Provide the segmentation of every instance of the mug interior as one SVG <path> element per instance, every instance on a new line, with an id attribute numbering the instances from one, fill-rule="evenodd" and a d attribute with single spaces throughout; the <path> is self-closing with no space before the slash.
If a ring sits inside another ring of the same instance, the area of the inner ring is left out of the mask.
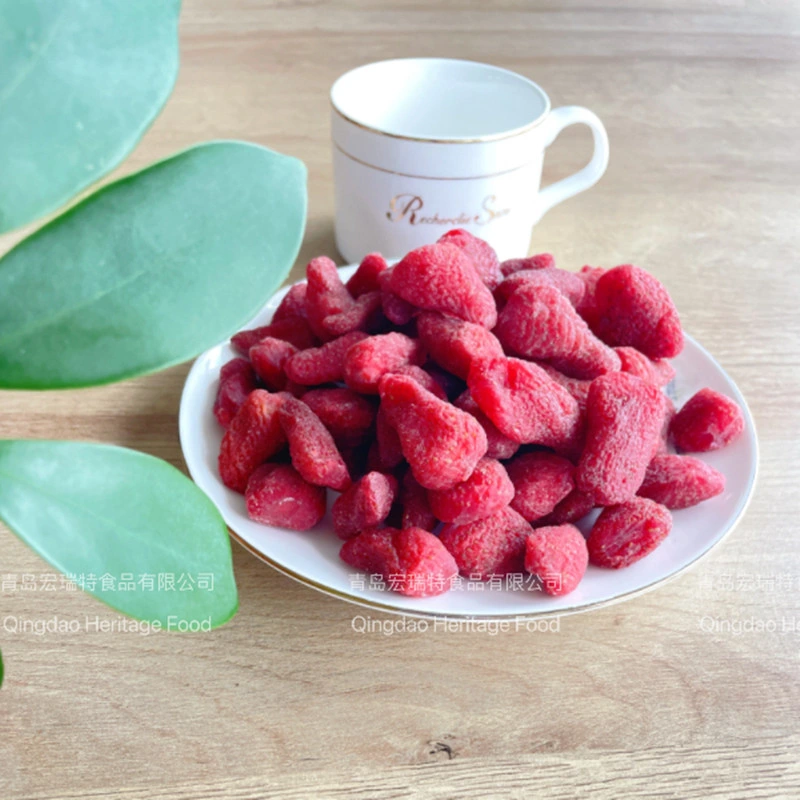
<path id="1" fill-rule="evenodd" d="M 520 75 L 498 67 L 465 60 L 414 58 L 391 60 L 364 65 L 341 76 L 332 87 L 331 100 L 335 110 L 352 122 L 389 135 L 422 140 L 467 141 L 501 138 L 516 133 L 537 123 L 549 111 L 549 98 L 538 85 Z"/>

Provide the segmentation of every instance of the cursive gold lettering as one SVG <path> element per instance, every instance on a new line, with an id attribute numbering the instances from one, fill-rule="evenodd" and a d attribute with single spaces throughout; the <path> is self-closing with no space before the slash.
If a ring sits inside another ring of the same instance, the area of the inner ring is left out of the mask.
<path id="1" fill-rule="evenodd" d="M 416 212 L 420 210 L 423 206 L 423 201 L 419 196 L 410 194 L 401 194 L 392 198 L 390 202 L 390 209 L 386 215 L 389 220 L 393 222 L 400 221 L 407 218 L 410 224 L 416 224 Z"/>
<path id="2" fill-rule="evenodd" d="M 465 226 L 470 224 L 485 225 L 510 213 L 510 209 L 497 209 L 493 207 L 497 200 L 496 195 L 489 195 L 483 201 L 480 212 L 476 214 L 461 212 L 455 216 L 442 217 L 436 212 L 423 216 L 419 213 L 424 207 L 423 199 L 418 195 L 408 193 L 397 195 L 390 200 L 389 209 L 386 213 L 387 219 L 392 222 L 406 221 L 411 225 L 435 225 L 451 227 Z"/>

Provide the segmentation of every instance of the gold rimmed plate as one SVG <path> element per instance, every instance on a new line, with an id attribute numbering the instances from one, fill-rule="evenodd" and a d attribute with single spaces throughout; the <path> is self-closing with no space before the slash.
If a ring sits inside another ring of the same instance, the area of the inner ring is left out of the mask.
<path id="1" fill-rule="evenodd" d="M 236 541 L 276 570 L 314 589 L 375 610 L 418 616 L 495 619 L 544 616 L 582 612 L 626 599 L 658 586 L 688 569 L 724 539 L 741 519 L 754 490 L 758 459 L 757 439 L 752 417 L 738 388 L 711 355 L 688 335 L 684 351 L 673 362 L 677 375 L 668 390 L 678 406 L 704 385 L 731 397 L 743 408 L 746 423 L 743 435 L 729 447 L 701 457 L 726 476 L 726 492 L 695 507 L 675 512 L 672 532 L 657 550 L 627 569 L 609 570 L 590 566 L 580 586 L 569 595 L 554 598 L 535 590 L 536 584 L 527 580 L 528 589 L 507 588 L 505 581 L 482 584 L 464 579 L 459 587 L 435 598 L 408 598 L 372 583 L 338 558 L 341 542 L 333 531 L 329 513 L 314 530 L 301 533 L 258 524 L 247 518 L 243 496 L 226 488 L 218 477 L 217 458 L 223 431 L 212 414 L 220 367 L 236 355 L 227 342 L 210 349 L 196 360 L 186 380 L 180 408 L 180 439 L 190 475 L 218 507 Z M 288 287 L 276 294 L 247 327 L 267 324 Z M 355 267 L 341 269 L 343 280 L 349 278 Z"/>

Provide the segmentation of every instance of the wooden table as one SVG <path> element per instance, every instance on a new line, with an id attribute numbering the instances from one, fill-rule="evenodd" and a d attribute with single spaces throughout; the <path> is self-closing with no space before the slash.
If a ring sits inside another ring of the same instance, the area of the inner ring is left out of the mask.
<path id="1" fill-rule="evenodd" d="M 800 216 L 800 12 L 796 4 L 745 2 L 562 2 L 413 0 L 391 5 L 379 0 L 319 1 L 185 0 L 182 23 L 182 70 L 165 112 L 121 171 L 129 171 L 201 139 L 247 138 L 305 159 L 310 172 L 310 214 L 306 240 L 293 277 L 313 254 L 332 253 L 332 184 L 326 92 L 337 75 L 358 64 L 392 56 L 455 56 L 496 63 L 538 80 L 558 103 L 585 103 L 605 120 L 613 149 L 608 174 L 597 187 L 549 213 L 534 232 L 533 250 L 552 250 L 561 266 L 634 262 L 654 271 L 672 291 L 688 331 L 702 341 L 739 383 L 757 419 L 762 461 L 756 498 L 734 535 L 695 570 L 653 593 L 600 611 L 561 619 L 559 633 L 360 635 L 351 629 L 355 608 L 294 583 L 234 547 L 242 610 L 230 624 L 206 637 L 83 633 L 68 636 L 0 635 L 8 673 L 0 698 L 0 794 L 4 799 L 90 797 L 128 800 L 287 797 L 791 798 L 800 795 L 798 658 L 800 566 L 796 521 L 800 516 L 800 268 L 797 263 Z M 41 395 L 3 392 L 0 435 L 102 440 L 138 448 L 183 467 L 176 424 L 185 365 L 151 377 L 97 390 Z M 85 594 L 19 590 L 2 593 L 2 613 L 28 618 L 116 616 Z M 545 181 L 574 172 L 590 151 L 587 131 L 569 129 L 548 152 Z M 0 531 L 0 573 L 47 573 L 47 566 L 5 530 Z M 707 620 L 775 621 L 778 632 L 707 633 Z"/>

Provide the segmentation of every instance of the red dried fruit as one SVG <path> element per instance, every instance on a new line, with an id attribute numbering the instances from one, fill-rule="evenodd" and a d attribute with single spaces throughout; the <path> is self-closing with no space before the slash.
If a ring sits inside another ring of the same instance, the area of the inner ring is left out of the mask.
<path id="1" fill-rule="evenodd" d="M 677 449 L 687 452 L 709 452 L 722 448 L 729 444 L 741 434 L 745 425 L 743 413 L 737 404 L 731 399 L 708 388 L 703 388 L 690 398 L 672 419 L 670 426 L 670 435 Z"/>
<path id="2" fill-rule="evenodd" d="M 570 461 L 555 454 L 544 452 L 534 452 L 517 456 L 505 466 L 515 491 L 510 504 L 522 517 L 531 522 L 551 513 L 559 503 L 574 490 L 574 466 Z"/>
<path id="3" fill-rule="evenodd" d="M 518 451 L 520 444 L 501 433 L 494 424 L 480 409 L 468 390 L 466 390 L 454 400 L 454 405 L 472 415 L 482 425 L 487 437 L 487 450 L 486 457 L 501 460 L 506 460 L 510 458 Z"/>
<path id="4" fill-rule="evenodd" d="M 482 427 L 472 416 L 437 398 L 409 377 L 388 374 L 380 381 L 381 410 L 400 438 L 403 453 L 419 483 L 427 489 L 441 490 L 449 488 L 467 479 L 487 450 L 487 439 Z"/>
<path id="5" fill-rule="evenodd" d="M 407 364 L 418 363 L 422 358 L 422 350 L 418 342 L 397 331 L 386 334 L 368 337 L 349 348 L 345 357 L 343 368 L 343 377 L 348 386 L 356 391 L 367 394 L 376 394 L 378 390 L 378 383 L 383 376 L 394 371 Z"/>
<path id="6" fill-rule="evenodd" d="M 369 253 L 361 262 L 357 270 L 346 283 L 346 287 L 353 299 L 365 294 L 381 290 L 379 277 L 388 267 L 387 262 L 380 253 Z"/>
<path id="7" fill-rule="evenodd" d="M 543 253 L 524 258 L 509 259 L 501 263 L 500 268 L 503 276 L 507 277 L 518 272 L 525 270 L 530 270 L 543 269 L 555 267 L 555 260 L 551 253 Z"/>
<path id="8" fill-rule="evenodd" d="M 585 293 L 585 284 L 577 274 L 554 267 L 541 269 L 532 269 L 520 271 L 507 278 L 503 282 L 496 290 L 494 294 L 498 307 L 506 303 L 512 294 L 522 286 L 546 286 L 557 289 L 569 302 L 573 307 L 577 307 L 581 302 Z"/>
<path id="9" fill-rule="evenodd" d="M 484 327 L 435 312 L 421 312 L 417 318 L 417 327 L 420 340 L 432 359 L 440 366 L 456 376 L 466 379 L 473 360 L 503 356 L 502 346 L 495 336 Z"/>
<path id="10" fill-rule="evenodd" d="M 294 468 L 286 464 L 267 463 L 262 465 L 255 470 L 248 481 L 245 494 L 247 512 L 250 519 L 262 524 L 302 531 L 308 530 L 320 522 L 326 512 L 326 490 L 322 487 L 313 485 L 304 480 Z"/>
<path id="11" fill-rule="evenodd" d="M 419 309 L 404 300 L 392 291 L 390 287 L 392 274 L 395 267 L 391 267 L 381 273 L 379 277 L 379 283 L 382 293 L 382 309 L 384 314 L 389 321 L 397 326 L 401 327 L 407 325 L 414 317 L 418 313 Z"/>
<path id="12" fill-rule="evenodd" d="M 396 431 L 387 419 L 385 414 L 379 407 L 376 417 L 376 438 L 378 458 L 378 464 L 381 469 L 390 470 L 398 466 L 404 458 L 400 439 Z"/>
<path id="13" fill-rule="evenodd" d="M 620 371 L 632 374 L 659 388 L 664 386 L 670 382 L 676 373 L 668 361 L 661 359 L 653 361 L 633 347 L 616 347 L 614 349 L 620 359 L 621 366 Z"/>
<path id="14" fill-rule="evenodd" d="M 391 290 L 404 300 L 422 309 L 442 312 L 491 329 L 496 324 L 497 318 L 495 303 L 490 291 L 482 281 L 469 257 L 459 248 L 450 244 L 439 243 L 414 249 L 392 268 L 390 283 Z"/>
<path id="15" fill-rule="evenodd" d="M 513 509 L 506 507 L 489 517 L 464 525 L 446 524 L 440 535 L 440 541 L 455 559 L 459 571 L 463 576 L 479 580 L 488 580 L 491 576 L 519 573 L 523 571 L 526 540 L 531 531 L 530 525 Z"/>
<path id="16" fill-rule="evenodd" d="M 339 273 L 333 261 L 325 256 L 313 258 L 306 268 L 307 276 L 306 309 L 309 324 L 315 335 L 323 341 L 327 341 L 331 337 L 324 325 L 324 321 L 327 317 L 340 314 L 351 308 L 356 303 L 342 282 Z"/>
<path id="17" fill-rule="evenodd" d="M 221 426 L 227 428 L 249 394 L 256 389 L 256 376 L 252 366 L 248 360 L 243 358 L 235 358 L 223 365 L 220 371 L 219 386 L 213 409 L 213 413 Z"/>
<path id="18" fill-rule="evenodd" d="M 335 533 L 342 539 L 348 539 L 371 527 L 377 526 L 384 522 L 389 515 L 397 493 L 398 485 L 394 477 L 373 471 L 365 475 L 337 498 L 332 507 L 332 514 Z"/>
<path id="19" fill-rule="evenodd" d="M 485 241 L 476 237 L 464 229 L 453 229 L 444 234 L 439 238 L 438 242 L 457 246 L 469 257 L 482 280 L 490 290 L 494 290 L 503 280 L 503 274 L 500 270 L 500 262 L 494 249 Z"/>
<path id="20" fill-rule="evenodd" d="M 512 358 L 496 358 L 473 364 L 468 377 L 470 393 L 480 408 L 506 437 L 521 443 L 534 443 L 557 448 L 571 444 L 580 432 L 580 414 L 577 403 L 565 389 L 557 384 L 539 367 L 534 364 Z"/>
<path id="21" fill-rule="evenodd" d="M 290 397 L 284 401 L 279 410 L 279 419 L 289 445 L 289 450 L 293 466 L 305 480 L 316 485 L 329 487 L 342 492 L 350 486 L 350 478 L 346 465 L 337 448 L 332 436 L 320 419 L 303 401 Z"/>
<path id="22" fill-rule="evenodd" d="M 556 526 L 568 523 L 576 523 L 594 509 L 593 497 L 575 489 L 556 506 L 553 511 L 535 522 L 533 527 L 548 526 Z"/>
<path id="23" fill-rule="evenodd" d="M 400 375 L 405 375 L 414 379 L 424 388 L 436 396 L 440 400 L 447 401 L 447 396 L 441 385 L 427 371 L 420 367 L 415 365 L 408 364 L 392 371 L 393 374 Z"/>
<path id="24" fill-rule="evenodd" d="M 337 443 L 346 446 L 354 446 L 360 444 L 373 425 L 376 414 L 374 405 L 365 398 L 347 388 L 322 388 L 306 391 L 302 399 L 320 419 L 330 432 Z"/>
<path id="25" fill-rule="evenodd" d="M 672 517 L 667 508 L 651 500 L 640 497 L 636 497 L 624 503 L 608 507 L 601 512 L 591 531 L 587 541 L 590 562 L 598 566 L 617 569 L 629 566 L 653 551 L 671 531 Z"/>
<path id="26" fill-rule="evenodd" d="M 402 528 L 414 527 L 432 531 L 438 525 L 438 520 L 431 510 L 427 492 L 417 481 L 409 470 L 403 478 L 401 490 L 400 501 L 402 508 Z"/>
<path id="27" fill-rule="evenodd" d="M 526 284 L 521 286 L 510 296 L 506 305 L 501 312 L 494 332 L 505 349 L 526 358 L 548 360 L 560 371 L 578 378 L 593 378 L 619 369 L 619 358 L 613 350 L 602 343 L 593 335 L 586 324 L 558 290 L 550 286 Z"/>
<path id="28" fill-rule="evenodd" d="M 622 265 L 606 271 L 597 281 L 594 300 L 595 306 L 591 322 L 593 330 L 598 337 L 611 346 L 632 346 L 652 359 L 671 358 L 678 355 L 683 348 L 684 340 L 678 313 L 665 287 L 652 275 L 633 265 Z"/>
<path id="29" fill-rule="evenodd" d="M 630 374 L 618 372 L 604 375 L 591 383 L 588 400 L 586 444 L 575 474 L 577 488 L 593 497 L 597 505 L 612 505 L 625 502 L 633 497 L 641 484 L 648 464 L 655 452 L 664 414 L 663 395 L 657 388 Z"/>
<path id="30" fill-rule="evenodd" d="M 307 321 L 299 317 L 289 317 L 265 326 L 239 332 L 231 338 L 231 344 L 233 348 L 243 355 L 247 356 L 250 349 L 263 339 L 269 337 L 289 342 L 299 350 L 303 350 L 316 346 L 318 342 L 311 330 Z"/>
<path id="31" fill-rule="evenodd" d="M 380 290 L 361 295 L 349 308 L 339 313 L 326 317 L 322 322 L 322 327 L 328 337 L 340 336 L 357 330 L 366 331 L 372 327 L 382 306 L 382 296 Z"/>
<path id="32" fill-rule="evenodd" d="M 576 308 L 580 316 L 592 327 L 596 312 L 595 292 L 597 283 L 600 277 L 605 273 L 605 269 L 586 265 L 576 275 L 585 283 L 585 291 L 582 299 Z"/>
<path id="33" fill-rule="evenodd" d="M 306 304 L 307 282 L 300 282 L 291 286 L 275 311 L 272 318 L 271 322 L 276 323 L 286 319 L 297 318 L 307 319 Z"/>
<path id="34" fill-rule="evenodd" d="M 291 343 L 282 340 L 268 337 L 263 339 L 256 345 L 250 349 L 249 356 L 256 373 L 267 389 L 275 391 L 281 391 L 286 387 L 287 381 L 284 367 L 288 359 L 298 351 Z"/>
<path id="35" fill-rule="evenodd" d="M 537 365 L 546 372 L 549 377 L 568 391 L 568 392 L 576 401 L 580 410 L 581 414 L 585 413 L 588 397 L 589 387 L 591 384 L 591 379 L 582 379 L 569 377 L 550 365 L 543 362 Z"/>
<path id="36" fill-rule="evenodd" d="M 644 480 L 638 491 L 638 495 L 652 500 L 674 510 L 688 508 L 722 493 L 725 487 L 725 476 L 701 460 L 687 456 L 665 454 L 655 456 L 648 466 Z"/>
<path id="37" fill-rule="evenodd" d="M 514 496 L 514 487 L 504 467 L 498 460 L 483 458 L 478 463 L 470 477 L 448 490 L 440 491 L 429 491 L 428 495 L 431 508 L 436 517 L 442 521 L 461 525 L 471 523 L 492 515 L 509 504 Z"/>
<path id="38" fill-rule="evenodd" d="M 431 361 L 430 361 L 422 368 L 431 375 L 443 390 L 448 398 L 452 400 L 466 390 L 466 382 L 449 372 L 443 369 Z"/>
<path id="39" fill-rule="evenodd" d="M 525 569 L 539 578 L 544 592 L 553 596 L 564 596 L 577 588 L 586 571 L 588 564 L 588 554 L 586 542 L 582 534 L 573 524 L 537 528 L 526 540 Z"/>
<path id="40" fill-rule="evenodd" d="M 340 552 L 340 557 L 351 566 L 357 569 L 379 574 L 387 581 L 392 589 L 406 596 L 419 597 L 434 596 L 448 591 L 457 572 L 457 567 L 452 557 L 433 534 L 418 528 L 408 528 L 401 530 L 386 528 L 365 532 L 345 542 Z"/>
<path id="41" fill-rule="evenodd" d="M 230 424 L 222 440 L 218 463 L 220 476 L 223 482 L 228 488 L 241 493 L 245 491 L 248 480 L 257 467 L 277 452 L 285 444 L 286 440 L 279 421 L 279 411 L 287 397 L 282 394 L 271 394 L 265 390 L 257 389 L 249 394 Z"/>
<path id="42" fill-rule="evenodd" d="M 676 412 L 675 406 L 673 402 L 667 395 L 663 395 L 663 412 L 662 423 L 656 448 L 656 454 L 664 453 L 663 454 L 669 453 L 669 431 L 671 424 Z"/>
<path id="43" fill-rule="evenodd" d="M 372 529 L 366 530 L 345 542 L 340 551 L 340 558 L 351 567 L 368 573 L 386 576 L 399 573 L 401 568 L 399 558 L 393 542 L 393 535 L 396 531 L 391 528 Z"/>
<path id="44" fill-rule="evenodd" d="M 289 379 L 299 384 L 310 386 L 341 381 L 344 375 L 344 361 L 349 348 L 368 337 L 366 333 L 355 331 L 326 343 L 318 348 L 311 348 L 298 353 L 291 357 L 284 365 L 285 373 Z"/>

